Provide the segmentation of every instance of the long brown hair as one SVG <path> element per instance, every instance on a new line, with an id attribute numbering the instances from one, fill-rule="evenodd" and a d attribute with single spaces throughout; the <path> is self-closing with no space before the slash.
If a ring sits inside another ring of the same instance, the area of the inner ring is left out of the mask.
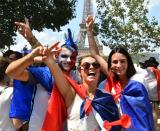
<path id="1" fill-rule="evenodd" d="M 126 56 L 128 64 L 127 74 L 127 78 L 129 79 L 136 73 L 136 69 L 135 68 L 131 57 L 129 53 L 122 47 L 115 47 L 117 48 L 113 49 L 109 55 L 108 60 L 108 68 L 110 71 L 111 65 L 111 61 L 112 55 L 116 53 L 120 53 L 124 55 L 125 56 Z M 119 80 L 119 76 L 115 74 L 114 75 L 114 81 L 118 81 Z"/>

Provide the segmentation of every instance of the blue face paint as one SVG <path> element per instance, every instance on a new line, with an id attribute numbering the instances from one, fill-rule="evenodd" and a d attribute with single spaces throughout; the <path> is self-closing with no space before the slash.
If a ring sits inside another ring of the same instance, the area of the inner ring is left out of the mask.
<path id="1" fill-rule="evenodd" d="M 76 52 L 73 52 L 67 48 L 63 47 L 62 48 L 62 49 L 58 57 L 58 64 L 60 65 L 61 69 L 65 71 L 69 71 L 75 66 L 77 54 Z"/>
<path id="2" fill-rule="evenodd" d="M 58 57 L 58 63 L 62 70 L 67 71 L 69 72 L 71 69 L 75 67 L 76 60 L 78 53 L 78 48 L 74 41 L 73 42 L 72 34 L 70 29 L 68 29 L 68 35 L 66 35 L 67 37 L 64 44 L 61 46 L 62 49 Z"/>

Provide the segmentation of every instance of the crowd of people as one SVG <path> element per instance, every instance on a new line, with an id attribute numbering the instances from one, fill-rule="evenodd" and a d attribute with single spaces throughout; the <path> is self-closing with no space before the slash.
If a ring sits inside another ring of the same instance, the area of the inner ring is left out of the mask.
<path id="1" fill-rule="evenodd" d="M 32 33 L 28 20 L 25 18 L 25 23 L 21 22 L 15 22 L 19 32 L 30 44 L 32 47 L 32 51 L 24 55 L 18 52 L 9 50 L 0 58 L 0 115 L 0 131 L 80 131 L 120 131 L 124 130 L 129 131 L 158 131 L 157 118 L 158 120 L 158 108 L 160 97 L 159 81 L 160 77 L 160 73 L 157 67 L 159 63 L 156 60 L 155 64 L 149 64 L 149 62 L 144 62 L 147 64 L 138 70 L 134 65 L 130 54 L 122 47 L 115 47 L 110 53 L 106 61 L 100 54 L 94 38 L 93 29 L 94 19 L 91 15 L 86 18 L 86 30 L 88 39 L 90 54 L 82 57 L 78 59 L 78 47 L 76 43 L 73 39 L 71 30 L 68 28 L 68 36 L 64 43 L 57 42 L 52 44 L 48 47 L 41 44 Z M 100 83 L 100 75 L 102 71 L 105 76 L 105 80 Z M 37 66 L 35 63 L 44 63 Z M 76 66 L 76 62 L 78 62 L 78 66 Z"/>

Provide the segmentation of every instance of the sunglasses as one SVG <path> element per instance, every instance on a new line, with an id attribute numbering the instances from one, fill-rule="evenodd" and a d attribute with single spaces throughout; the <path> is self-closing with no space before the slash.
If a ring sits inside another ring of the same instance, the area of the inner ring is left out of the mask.
<path id="1" fill-rule="evenodd" d="M 89 69 L 91 65 L 96 69 L 100 68 L 100 64 L 96 62 L 90 63 L 86 62 L 84 63 L 80 66 L 87 70 Z"/>

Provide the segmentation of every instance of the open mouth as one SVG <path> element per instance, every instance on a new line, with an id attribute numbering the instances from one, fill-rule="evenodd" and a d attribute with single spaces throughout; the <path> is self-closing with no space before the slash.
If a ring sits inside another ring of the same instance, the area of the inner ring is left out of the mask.
<path id="1" fill-rule="evenodd" d="M 93 72 L 90 72 L 89 74 L 88 72 L 88 76 L 95 76 L 97 74 Z"/>

